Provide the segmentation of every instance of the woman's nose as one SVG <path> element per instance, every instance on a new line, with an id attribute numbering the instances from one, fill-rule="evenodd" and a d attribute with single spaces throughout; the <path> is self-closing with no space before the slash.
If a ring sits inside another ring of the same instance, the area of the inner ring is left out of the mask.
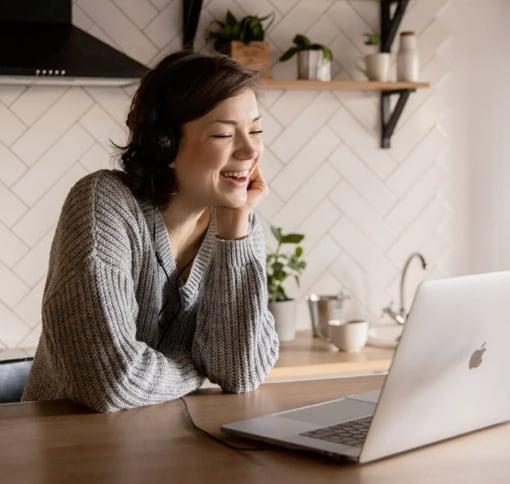
<path id="1" fill-rule="evenodd" d="M 242 160 L 252 159 L 256 158 L 258 154 L 258 150 L 256 144 L 249 140 L 245 140 L 247 141 L 243 141 L 242 145 L 237 148 L 234 153 L 234 157 L 237 159 Z"/>

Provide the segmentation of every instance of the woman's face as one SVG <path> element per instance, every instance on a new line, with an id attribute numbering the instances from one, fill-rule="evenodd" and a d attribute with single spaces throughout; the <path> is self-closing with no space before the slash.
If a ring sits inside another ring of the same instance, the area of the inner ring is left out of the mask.
<path id="1" fill-rule="evenodd" d="M 251 89 L 246 89 L 235 96 L 222 101 L 212 110 L 202 117 L 183 124 L 177 157 L 170 165 L 176 173 L 179 196 L 183 196 L 199 207 L 217 206 L 235 208 L 243 206 L 246 202 L 249 177 L 255 165 L 262 158 L 263 148 L 261 121 L 255 94 Z"/>

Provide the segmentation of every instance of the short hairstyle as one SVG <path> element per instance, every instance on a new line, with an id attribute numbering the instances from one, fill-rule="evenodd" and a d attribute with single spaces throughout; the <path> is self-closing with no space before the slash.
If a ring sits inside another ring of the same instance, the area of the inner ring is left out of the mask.
<path id="1" fill-rule="evenodd" d="M 140 199 L 150 200 L 161 208 L 166 207 L 177 187 L 174 172 L 168 165 L 175 159 L 178 150 L 182 125 L 206 114 L 222 101 L 236 95 L 242 90 L 255 87 L 259 78 L 259 72 L 243 66 L 234 60 L 224 55 L 210 55 L 180 51 L 166 57 L 154 68 L 145 74 L 133 98 L 126 123 L 129 129 L 129 138 L 126 146 L 114 146 L 120 150 L 120 164 L 123 171 L 123 178 L 135 196 Z"/>

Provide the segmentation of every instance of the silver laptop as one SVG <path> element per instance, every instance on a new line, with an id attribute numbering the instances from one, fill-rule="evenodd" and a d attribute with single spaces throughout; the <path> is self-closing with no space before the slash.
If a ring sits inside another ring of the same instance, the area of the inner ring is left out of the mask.
<path id="1" fill-rule="evenodd" d="M 221 428 L 226 432 L 287 447 L 305 449 L 364 463 L 439 441 L 468 432 L 510 420 L 510 271 L 424 281 L 419 286 L 388 374 L 381 389 L 273 414 L 225 424 Z"/>

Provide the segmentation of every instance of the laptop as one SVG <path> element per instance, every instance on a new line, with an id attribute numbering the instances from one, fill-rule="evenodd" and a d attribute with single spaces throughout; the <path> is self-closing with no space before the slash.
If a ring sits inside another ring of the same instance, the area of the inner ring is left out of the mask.
<path id="1" fill-rule="evenodd" d="M 361 463 L 369 462 L 510 420 L 510 271 L 506 271 L 424 281 L 419 285 L 398 346 L 382 388 L 366 393 L 349 395 L 338 399 L 221 425 L 224 432 L 292 448 L 304 449 Z"/>

